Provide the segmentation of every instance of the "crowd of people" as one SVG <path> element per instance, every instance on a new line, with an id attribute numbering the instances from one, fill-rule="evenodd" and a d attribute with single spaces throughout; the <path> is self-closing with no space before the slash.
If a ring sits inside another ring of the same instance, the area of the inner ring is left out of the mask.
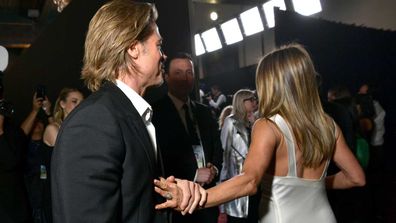
<path id="1" fill-rule="evenodd" d="M 73 88 L 62 88 L 53 107 L 48 96 L 33 92 L 31 111 L 19 126 L 12 122 L 13 110 L 0 95 L 0 222 L 68 223 L 89 222 L 193 223 L 310 222 L 364 222 L 368 219 L 349 219 L 342 208 L 342 201 L 328 191 L 366 186 L 366 173 L 369 180 L 382 170 L 383 156 L 385 111 L 370 93 L 370 86 L 363 84 L 355 98 L 345 87 L 336 87 L 329 90 L 327 102 L 320 99 L 317 75 L 310 55 L 302 45 L 296 43 L 280 46 L 260 60 L 256 73 L 256 90 L 242 88 L 233 93 L 231 104 L 218 85 L 212 85 L 210 95 L 201 94 L 201 101 L 191 96 L 197 83 L 193 59 L 186 51 L 168 56 L 161 50 L 162 38 L 156 23 L 158 12 L 153 4 L 124 0 L 114 0 L 102 5 L 90 22 L 86 37 L 82 78 L 91 93 L 86 99 L 80 90 Z M 143 97 L 149 87 L 161 85 L 164 81 L 167 87 L 167 94 L 150 105 Z M 357 138 L 363 138 L 369 145 L 369 163 L 366 167 L 357 153 Z M 378 200 L 374 214 L 381 216 L 381 207 Z M 376 193 L 380 193 L 381 185 L 375 185 Z"/>

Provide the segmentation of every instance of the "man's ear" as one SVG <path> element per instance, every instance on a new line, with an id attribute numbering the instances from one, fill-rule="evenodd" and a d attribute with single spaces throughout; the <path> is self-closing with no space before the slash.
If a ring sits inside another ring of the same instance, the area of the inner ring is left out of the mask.
<path id="1" fill-rule="evenodd" d="M 140 43 L 136 42 L 134 43 L 128 48 L 127 53 L 132 57 L 130 58 L 137 59 L 139 55 L 139 44 Z"/>

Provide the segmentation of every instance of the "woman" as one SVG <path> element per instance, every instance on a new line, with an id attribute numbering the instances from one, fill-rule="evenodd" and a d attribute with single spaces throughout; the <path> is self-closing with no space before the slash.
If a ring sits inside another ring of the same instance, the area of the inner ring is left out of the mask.
<path id="1" fill-rule="evenodd" d="M 231 114 L 232 110 L 232 105 L 227 105 L 229 106 L 224 107 L 221 113 L 220 114 L 218 122 L 219 126 L 219 130 L 221 131 L 222 127 L 223 127 L 225 118 L 229 116 Z"/>
<path id="2" fill-rule="evenodd" d="M 83 99 L 83 94 L 79 90 L 72 88 L 63 88 L 60 93 L 56 101 L 54 109 L 54 122 L 49 124 L 46 128 L 44 133 L 43 140 L 47 146 L 52 147 L 55 145 L 55 141 L 61 124 L 62 122 L 67 116 Z"/>
<path id="3" fill-rule="evenodd" d="M 207 199 L 204 207 L 211 207 L 243 196 L 255 194 L 257 190 L 257 186 L 261 184 L 263 190 L 260 205 L 260 223 L 270 222 L 274 223 L 303 222 L 336 222 L 326 196 L 326 188 L 340 189 L 365 185 L 365 177 L 362 169 L 346 144 L 341 131 L 331 118 L 325 114 L 321 106 L 315 76 L 314 66 L 308 53 L 301 45 L 291 44 L 280 48 L 266 55 L 259 63 L 256 74 L 256 82 L 259 98 L 259 107 L 260 119 L 256 121 L 252 133 L 252 142 L 241 174 L 212 188 L 207 190 Z M 180 192 L 172 191 L 169 186 L 165 188 L 166 183 L 156 181 L 157 191 L 168 198 L 170 193 L 173 199 L 157 206 L 158 209 L 166 207 L 176 207 L 185 210 L 177 201 Z M 326 177 L 326 169 L 331 158 L 342 170 L 336 174 Z M 206 199 L 205 195 L 200 199 Z"/>
<path id="4" fill-rule="evenodd" d="M 247 154 L 250 142 L 251 125 L 255 122 L 253 113 L 256 105 L 255 97 L 253 92 L 247 89 L 241 89 L 234 94 L 233 98 L 231 115 L 225 118 L 223 126 L 221 130 L 221 141 L 224 152 L 223 155 L 223 163 L 220 175 L 220 181 L 223 182 L 241 173 L 243 164 Z M 227 215 L 228 223 L 247 222 L 257 222 L 257 217 L 255 209 L 257 209 L 257 199 L 245 196 L 224 204 L 221 209 Z"/>

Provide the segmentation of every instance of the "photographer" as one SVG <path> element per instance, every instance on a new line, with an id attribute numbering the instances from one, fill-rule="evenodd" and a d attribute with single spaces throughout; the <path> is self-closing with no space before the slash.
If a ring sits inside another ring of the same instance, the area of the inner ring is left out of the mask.
<path id="1" fill-rule="evenodd" d="M 14 111 L 11 103 L 7 102 L 3 97 L 2 73 L 0 71 L 0 216 L 1 222 L 7 223 L 10 222 L 28 222 L 30 218 L 30 214 L 26 192 L 23 179 L 23 165 L 27 143 L 27 137 L 22 130 L 22 129 L 14 125 L 11 120 Z"/>

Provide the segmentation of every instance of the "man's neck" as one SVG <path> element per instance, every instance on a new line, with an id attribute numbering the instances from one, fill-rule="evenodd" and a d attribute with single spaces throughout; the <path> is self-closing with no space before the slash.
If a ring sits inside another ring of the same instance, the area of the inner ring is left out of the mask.
<path id="1" fill-rule="evenodd" d="M 183 96 L 175 94 L 169 91 L 168 93 L 172 95 L 172 96 L 185 103 L 188 101 L 188 96 Z"/>
<path id="2" fill-rule="evenodd" d="M 141 83 L 135 78 L 133 78 L 129 75 L 123 75 L 119 77 L 118 80 L 123 82 L 124 83 L 132 89 L 141 96 L 143 96 L 146 89 L 146 87 L 141 85 Z"/>

